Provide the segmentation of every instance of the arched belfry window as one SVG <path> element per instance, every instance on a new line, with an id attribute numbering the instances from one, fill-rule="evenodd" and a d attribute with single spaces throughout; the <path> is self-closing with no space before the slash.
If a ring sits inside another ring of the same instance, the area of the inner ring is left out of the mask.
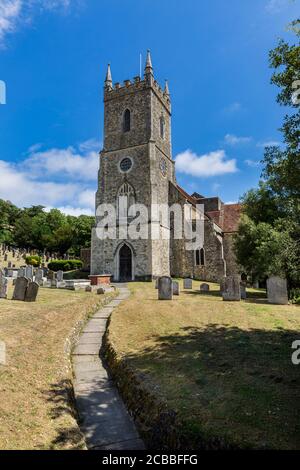
<path id="1" fill-rule="evenodd" d="M 135 205 L 135 193 L 134 189 L 129 183 L 125 182 L 119 189 L 118 191 L 117 200 L 117 207 L 118 215 L 120 218 L 125 217 L 127 217 L 129 207 L 130 208 L 134 203 Z"/>
<path id="2" fill-rule="evenodd" d="M 198 266 L 204 266 L 205 264 L 205 253 L 204 248 L 200 248 L 202 249 L 197 249 L 195 252 L 195 265 Z"/>
<path id="3" fill-rule="evenodd" d="M 123 116 L 123 132 L 129 132 L 131 128 L 131 114 L 129 109 L 126 109 Z"/>
<path id="4" fill-rule="evenodd" d="M 160 119 L 160 136 L 163 140 L 165 137 L 165 120 L 164 116 L 161 116 Z"/>

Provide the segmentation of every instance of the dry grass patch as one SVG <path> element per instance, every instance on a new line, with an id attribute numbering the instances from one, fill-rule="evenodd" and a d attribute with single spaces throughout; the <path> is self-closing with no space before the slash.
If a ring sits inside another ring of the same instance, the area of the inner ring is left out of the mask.
<path id="1" fill-rule="evenodd" d="M 37 303 L 29 303 L 7 300 L 0 300 L 0 340 L 5 341 L 7 353 L 7 365 L 0 365 L 0 449 L 41 449 L 82 448 L 84 443 L 76 421 L 76 417 L 69 400 L 72 389 L 68 358 L 65 349 L 66 339 L 71 333 L 77 322 L 86 319 L 100 303 L 100 297 L 93 293 L 79 292 L 63 290 L 40 289 Z M 9 297 L 13 293 L 10 289 Z"/>
<path id="2" fill-rule="evenodd" d="M 196 291 L 182 290 L 180 296 L 171 301 L 157 301 L 157 291 L 152 284 L 130 284 L 133 295 L 113 313 L 109 330 L 110 341 L 116 350 L 132 368 L 143 374 L 152 389 L 167 402 L 171 409 L 176 410 L 183 424 L 182 432 L 186 439 L 196 446 L 203 439 L 218 438 L 237 447 L 300 449 L 300 433 L 299 368 L 291 363 L 292 341 L 300 338 L 300 306 L 277 306 L 268 304 L 261 291 L 251 291 L 249 300 L 240 302 L 223 302 L 217 291 L 217 286 L 211 284 L 212 291 L 207 295 Z M 194 282 L 194 287 L 199 287 L 199 282 Z"/>

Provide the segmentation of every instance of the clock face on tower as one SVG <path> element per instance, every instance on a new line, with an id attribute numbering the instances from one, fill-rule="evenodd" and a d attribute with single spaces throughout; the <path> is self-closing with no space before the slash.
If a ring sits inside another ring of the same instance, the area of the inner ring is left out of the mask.
<path id="1" fill-rule="evenodd" d="M 163 176 L 166 176 L 167 172 L 167 164 L 165 159 L 163 158 L 161 158 L 160 163 L 160 169 Z"/>

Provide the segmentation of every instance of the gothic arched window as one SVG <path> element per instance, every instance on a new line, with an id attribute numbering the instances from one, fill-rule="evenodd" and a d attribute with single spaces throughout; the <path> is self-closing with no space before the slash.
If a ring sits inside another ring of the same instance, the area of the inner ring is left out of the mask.
<path id="1" fill-rule="evenodd" d="M 123 132 L 129 132 L 131 127 L 131 114 L 129 109 L 126 109 L 123 116 Z"/>
<path id="2" fill-rule="evenodd" d="M 163 140 L 165 137 L 165 121 L 164 116 L 161 116 L 160 119 L 160 136 Z"/>
<path id="3" fill-rule="evenodd" d="M 129 183 L 125 182 L 119 189 L 118 191 L 117 198 L 117 208 L 118 216 L 119 218 L 126 217 L 128 213 L 128 209 L 134 204 L 135 204 L 135 193 L 134 189 Z"/>
<path id="4" fill-rule="evenodd" d="M 205 255 L 204 248 L 202 248 L 195 251 L 195 265 L 198 266 L 204 266 L 205 264 Z"/>

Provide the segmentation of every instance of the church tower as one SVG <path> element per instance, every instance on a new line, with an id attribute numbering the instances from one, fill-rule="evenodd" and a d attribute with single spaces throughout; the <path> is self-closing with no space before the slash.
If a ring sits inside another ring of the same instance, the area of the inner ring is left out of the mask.
<path id="1" fill-rule="evenodd" d="M 118 236 L 114 239 L 104 239 L 98 238 L 95 227 L 92 236 L 91 274 L 111 273 L 115 280 L 149 280 L 157 276 L 170 275 L 170 248 L 168 236 L 169 226 L 163 226 L 162 219 L 151 212 L 154 205 L 164 203 L 168 205 L 169 193 L 169 182 L 175 183 L 175 172 L 171 146 L 171 104 L 168 83 L 161 89 L 154 76 L 150 53 L 148 50 L 144 78 L 135 77 L 133 81 L 125 80 L 123 84 L 117 83 L 113 84 L 110 64 L 107 70 L 104 89 L 104 138 L 103 149 L 100 155 L 100 166 L 96 199 L 96 209 L 103 204 L 111 204 L 118 212 L 125 199 L 129 207 L 133 204 L 142 204 L 148 208 L 148 217 L 143 222 L 143 228 L 148 230 L 148 238 L 134 239 L 128 235 L 122 240 Z M 152 239 L 150 217 L 152 216 L 152 226 L 156 224 L 159 236 Z M 117 226 L 122 225 L 122 221 L 118 219 Z M 100 219 L 96 215 L 96 226 Z"/>

